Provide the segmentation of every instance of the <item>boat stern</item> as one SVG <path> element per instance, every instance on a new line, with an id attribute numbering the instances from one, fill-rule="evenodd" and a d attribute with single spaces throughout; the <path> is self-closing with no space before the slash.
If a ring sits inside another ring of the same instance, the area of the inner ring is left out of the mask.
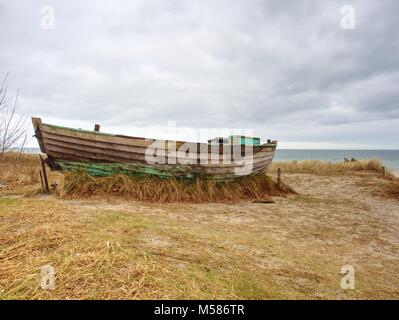
<path id="1" fill-rule="evenodd" d="M 46 153 L 46 152 L 41 132 L 41 128 L 40 128 L 42 123 L 41 118 L 36 117 L 32 117 L 32 124 L 35 132 L 34 137 L 36 137 L 37 140 L 41 151 L 42 153 Z"/>

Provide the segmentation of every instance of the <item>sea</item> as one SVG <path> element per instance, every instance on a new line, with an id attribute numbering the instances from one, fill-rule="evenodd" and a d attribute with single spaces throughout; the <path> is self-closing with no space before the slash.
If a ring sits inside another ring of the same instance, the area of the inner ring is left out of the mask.
<path id="1" fill-rule="evenodd" d="M 351 159 L 378 159 L 382 161 L 386 167 L 399 172 L 399 150 L 330 150 L 322 149 L 324 150 L 310 149 L 277 149 L 276 154 L 274 159 L 277 161 L 310 160 L 320 160 L 325 161 L 340 162 L 344 160 L 344 158 Z M 24 152 L 33 153 L 38 153 L 41 151 L 37 148 L 25 148 Z"/>

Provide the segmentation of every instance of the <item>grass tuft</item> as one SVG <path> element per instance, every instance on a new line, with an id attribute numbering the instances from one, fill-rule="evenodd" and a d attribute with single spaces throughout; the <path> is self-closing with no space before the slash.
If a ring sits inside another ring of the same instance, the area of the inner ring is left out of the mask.
<path id="1" fill-rule="evenodd" d="M 289 190 L 278 187 L 276 183 L 268 176 L 264 174 L 242 177 L 238 178 L 233 181 L 221 182 L 197 179 L 193 181 L 184 181 L 173 179 L 161 179 L 154 177 L 150 177 L 142 178 L 123 175 L 118 175 L 106 177 L 96 177 L 84 172 L 76 173 L 65 173 L 64 182 L 58 192 L 61 197 L 101 195 L 122 195 L 140 201 L 173 202 L 191 202 L 195 203 L 210 202 L 232 202 L 242 200 L 251 200 L 268 198 L 269 196 L 288 194 Z"/>
<path id="2" fill-rule="evenodd" d="M 39 179 L 38 173 L 40 168 L 40 162 L 39 158 L 37 154 L 32 154 L 12 152 L 8 152 L 6 153 L 0 154 L 0 182 L 9 184 L 18 185 L 24 185 L 37 183 Z"/>
<path id="3" fill-rule="evenodd" d="M 325 175 L 332 175 L 339 174 L 351 171 L 370 171 L 383 174 L 383 165 L 381 161 L 376 159 L 372 159 L 370 160 L 360 160 L 344 162 L 330 162 L 314 160 L 296 161 L 296 160 L 288 162 L 272 162 L 272 170 L 276 171 L 278 167 L 281 168 L 283 172 L 296 173 L 307 173 Z M 393 178 L 393 174 L 390 170 L 386 169 L 386 177 Z"/>

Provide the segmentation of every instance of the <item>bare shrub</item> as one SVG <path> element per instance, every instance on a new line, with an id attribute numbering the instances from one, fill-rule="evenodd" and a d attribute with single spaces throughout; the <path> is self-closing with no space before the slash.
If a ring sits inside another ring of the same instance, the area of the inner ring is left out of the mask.
<path id="1" fill-rule="evenodd" d="M 8 73 L 1 82 L 0 91 L 0 157 L 9 151 L 14 151 L 18 149 L 22 150 L 26 142 L 27 135 L 26 134 L 27 128 L 25 116 L 19 113 L 18 96 L 18 91 L 12 100 L 9 100 L 7 96 L 7 91 L 8 87 L 7 85 Z"/>

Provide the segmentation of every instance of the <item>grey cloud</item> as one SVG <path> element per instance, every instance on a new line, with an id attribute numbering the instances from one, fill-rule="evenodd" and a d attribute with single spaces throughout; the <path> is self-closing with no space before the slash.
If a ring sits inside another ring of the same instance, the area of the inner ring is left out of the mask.
<path id="1" fill-rule="evenodd" d="M 214 127 L 256 128 L 258 135 L 290 142 L 305 142 L 324 143 L 353 141 L 360 146 L 384 145 L 388 148 L 399 148 L 397 140 L 399 115 L 399 20 L 397 16 L 399 4 L 394 0 L 370 1 L 268 1 L 160 1 L 52 1 L 56 15 L 56 30 L 45 31 L 40 28 L 40 9 L 43 2 L 18 0 L 0 4 L 0 73 L 10 72 L 10 84 L 19 88 L 24 112 L 29 115 L 38 115 L 62 121 L 80 120 L 88 122 L 99 122 L 124 130 L 129 127 L 164 126 L 171 120 L 193 128 Z M 341 30 L 340 25 L 340 7 L 344 4 L 353 4 L 356 10 L 357 25 L 355 30 Z M 374 133 L 374 139 L 362 140 L 370 125 L 381 130 Z"/>

